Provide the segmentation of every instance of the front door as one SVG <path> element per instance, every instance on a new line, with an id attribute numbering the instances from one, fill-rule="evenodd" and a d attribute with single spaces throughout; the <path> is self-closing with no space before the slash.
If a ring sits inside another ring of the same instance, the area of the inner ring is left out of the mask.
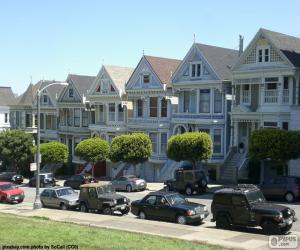
<path id="1" fill-rule="evenodd" d="M 102 205 L 98 204 L 98 198 L 96 190 L 96 188 L 94 187 L 90 188 L 89 188 L 88 192 L 89 198 L 89 208 L 94 209 L 98 209 L 102 207 L 100 206 Z"/>
<path id="2" fill-rule="evenodd" d="M 161 196 L 157 196 L 157 202 L 156 207 L 158 219 L 172 221 L 174 221 L 176 215 L 174 211 L 172 209 L 170 205 L 166 199 L 165 197 Z"/>
<path id="3" fill-rule="evenodd" d="M 157 212 L 158 212 L 156 208 L 156 199 L 157 199 L 155 195 L 152 195 L 148 197 L 145 202 L 146 203 L 145 210 L 146 216 L 150 218 L 154 218 L 154 219 L 158 218 L 158 216 Z"/>
<path id="4" fill-rule="evenodd" d="M 250 219 L 250 208 L 244 196 L 240 195 L 233 195 L 232 198 L 232 216 L 234 224 L 247 225 Z"/>

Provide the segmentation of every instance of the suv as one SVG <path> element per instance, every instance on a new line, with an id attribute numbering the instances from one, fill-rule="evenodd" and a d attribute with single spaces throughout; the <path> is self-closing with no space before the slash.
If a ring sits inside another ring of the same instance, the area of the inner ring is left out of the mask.
<path id="1" fill-rule="evenodd" d="M 79 205 L 79 209 L 83 212 L 87 212 L 90 210 L 96 210 L 104 214 L 108 215 L 112 215 L 116 211 L 120 211 L 123 215 L 129 213 L 130 209 L 130 200 L 124 196 L 115 193 L 111 182 L 100 182 L 96 183 L 92 183 L 86 184 L 80 186 Z"/>
<path id="2" fill-rule="evenodd" d="M 40 187 L 42 188 L 46 186 L 54 186 L 56 185 L 56 181 L 53 174 L 51 173 L 41 173 L 40 176 Z M 30 179 L 29 182 L 29 186 L 32 187 L 36 186 L 36 175 Z"/>
<path id="3" fill-rule="evenodd" d="M 79 189 L 80 187 L 80 185 L 85 184 L 96 182 L 97 182 L 97 180 L 91 176 L 81 175 L 74 175 L 70 177 L 70 179 L 65 181 L 64 184 L 65 187 L 72 187 L 74 189 Z"/>
<path id="4" fill-rule="evenodd" d="M 213 215 L 212 221 L 216 221 L 216 227 L 219 228 L 228 229 L 232 225 L 252 227 L 260 226 L 265 234 L 279 234 L 288 232 L 291 228 L 293 223 L 296 219 L 294 210 L 287 207 L 266 202 L 264 195 L 255 185 L 251 185 L 239 185 L 235 188 L 225 188 L 215 192 L 211 207 L 211 211 Z"/>
<path id="5" fill-rule="evenodd" d="M 165 187 L 166 191 L 175 191 L 184 192 L 188 195 L 192 195 L 194 191 L 201 192 L 206 192 L 207 185 L 208 183 L 207 178 L 203 171 L 199 170 L 188 170 L 180 169 L 175 171 L 175 179 L 171 179 L 164 182 Z"/>

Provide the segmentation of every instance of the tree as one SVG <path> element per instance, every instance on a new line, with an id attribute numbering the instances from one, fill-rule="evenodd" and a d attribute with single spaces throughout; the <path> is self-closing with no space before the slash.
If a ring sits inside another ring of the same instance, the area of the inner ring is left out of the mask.
<path id="1" fill-rule="evenodd" d="M 40 149 L 42 160 L 43 165 L 49 163 L 64 163 L 67 161 L 68 157 L 68 149 L 66 145 L 62 143 L 58 142 L 47 142 L 49 143 L 44 143 L 40 144 Z M 37 150 L 35 146 L 33 149 L 33 153 L 35 154 Z"/>
<path id="2" fill-rule="evenodd" d="M 184 160 L 188 160 L 192 162 L 194 169 L 197 161 L 207 160 L 211 158 L 213 149 L 212 145 L 212 141 L 210 135 L 206 133 L 202 132 L 194 132 L 190 133 L 178 134 L 171 137 L 168 141 L 167 150 L 167 157 L 178 162 Z"/>
<path id="3" fill-rule="evenodd" d="M 12 167 L 14 171 L 23 171 L 27 172 L 29 169 L 28 164 L 32 159 L 33 153 L 32 155 L 33 139 L 32 134 L 26 133 L 20 130 L 8 130 L 0 132 L 0 160 L 7 163 L 11 167 Z"/>
<path id="4" fill-rule="evenodd" d="M 81 141 L 76 147 L 75 150 L 75 154 L 81 158 L 82 159 L 88 162 L 92 162 L 93 167 L 97 161 L 103 161 L 107 159 L 109 155 L 109 144 L 104 140 L 97 137 L 93 138 L 92 138 Z"/>
<path id="5" fill-rule="evenodd" d="M 148 160 L 152 153 L 152 144 L 149 136 L 143 133 L 132 133 L 134 134 L 122 135 L 118 136 L 113 139 L 111 144 L 110 151 L 110 160 L 113 162 L 120 162 L 120 161 L 134 165 L 135 173 L 136 171 L 136 165 L 144 162 Z"/>

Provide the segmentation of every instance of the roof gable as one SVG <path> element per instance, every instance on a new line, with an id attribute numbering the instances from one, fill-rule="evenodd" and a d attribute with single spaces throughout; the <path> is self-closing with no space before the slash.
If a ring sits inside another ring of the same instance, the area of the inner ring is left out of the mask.
<path id="1" fill-rule="evenodd" d="M 12 91 L 11 87 L 1 87 L 0 85 L 0 106 L 7 106 L 15 103 L 16 101 L 16 99 Z"/>

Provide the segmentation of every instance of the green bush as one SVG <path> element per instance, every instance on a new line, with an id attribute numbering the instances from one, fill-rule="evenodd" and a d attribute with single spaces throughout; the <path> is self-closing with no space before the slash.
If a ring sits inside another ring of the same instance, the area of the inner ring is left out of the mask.
<path id="1" fill-rule="evenodd" d="M 92 138 L 81 141 L 76 147 L 75 150 L 75 154 L 81 158 L 82 159 L 88 162 L 95 163 L 98 161 L 102 161 L 107 159 L 109 155 L 109 144 L 104 140 L 97 137 L 93 138 Z"/>
<path id="2" fill-rule="evenodd" d="M 139 163 L 142 163 L 148 160 L 151 155 L 152 151 L 152 144 L 149 136 L 143 133 L 132 133 L 134 134 L 122 135 L 118 136 L 113 139 L 110 148 L 110 160 L 113 162 L 120 162 L 120 161 L 128 163 L 135 165 Z"/>
<path id="3" fill-rule="evenodd" d="M 68 149 L 66 145 L 62 143 L 58 142 L 47 142 L 49 143 L 44 143 L 40 144 L 40 149 L 42 160 L 42 164 L 44 165 L 48 163 L 64 163 L 67 161 L 68 157 Z M 33 149 L 33 153 L 35 154 L 37 149 L 35 146 Z"/>
<path id="4" fill-rule="evenodd" d="M 213 146 L 211 138 L 209 134 L 202 132 L 195 132 L 191 133 L 178 134 L 173 136 L 169 139 L 167 149 L 167 157 L 178 162 L 183 160 L 187 160 L 192 161 L 195 167 L 197 161 L 206 160 L 210 159 L 212 155 L 213 150 Z"/>

